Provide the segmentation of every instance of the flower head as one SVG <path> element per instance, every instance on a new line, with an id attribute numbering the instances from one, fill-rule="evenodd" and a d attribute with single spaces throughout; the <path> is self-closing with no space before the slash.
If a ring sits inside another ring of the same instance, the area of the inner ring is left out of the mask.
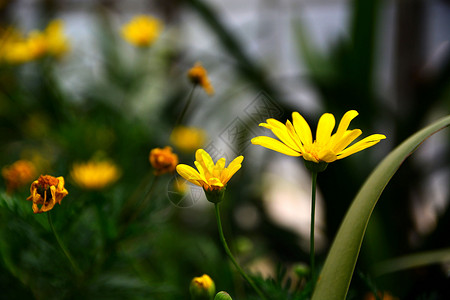
<path id="1" fill-rule="evenodd" d="M 293 123 L 288 120 L 285 125 L 274 119 L 267 119 L 266 123 L 258 124 L 269 129 L 280 139 L 278 140 L 264 136 L 255 137 L 250 141 L 256 145 L 260 145 L 269 149 L 291 156 L 302 156 L 307 161 L 318 163 L 324 162 L 329 163 L 346 157 L 376 144 L 381 140 L 387 138 L 381 134 L 373 134 L 351 145 L 350 144 L 363 132 L 359 129 L 347 130 L 351 120 L 357 116 L 358 112 L 354 110 L 350 110 L 343 115 L 336 132 L 332 134 L 335 124 L 335 119 L 333 115 L 329 113 L 323 114 L 319 120 L 316 135 L 316 140 L 313 141 L 310 127 L 303 117 L 297 112 L 292 113 Z"/>
<path id="2" fill-rule="evenodd" d="M 205 142 L 206 138 L 206 134 L 204 130 L 197 128 L 193 127 L 177 126 L 172 132 L 170 138 L 173 145 L 180 150 L 184 152 L 191 152 L 203 146 Z"/>
<path id="3" fill-rule="evenodd" d="M 58 19 L 59 20 L 54 20 L 49 23 L 46 28 L 45 31 L 47 51 L 48 54 L 54 57 L 59 58 L 70 50 L 70 45 L 68 40 L 63 31 L 64 27 L 63 21 Z"/>
<path id="4" fill-rule="evenodd" d="M 149 16 L 143 15 L 138 15 L 132 19 L 129 23 L 125 24 L 122 28 L 122 34 L 123 38 L 131 44 L 138 47 L 147 47 L 152 45 L 156 40 L 159 36 L 163 26 L 159 20 L 155 18 Z"/>
<path id="5" fill-rule="evenodd" d="M 173 153 L 171 147 L 167 146 L 164 148 L 156 148 L 152 149 L 149 156 L 149 160 L 152 166 L 155 170 L 155 174 L 158 175 L 174 171 L 178 163 L 178 158 L 177 154 Z"/>
<path id="6" fill-rule="evenodd" d="M 88 161 L 90 162 L 74 164 L 71 172 L 71 176 L 75 183 L 82 188 L 87 189 L 94 190 L 101 189 L 116 181 L 120 176 L 120 172 L 116 165 L 111 162 L 107 161 Z"/>
<path id="7" fill-rule="evenodd" d="M 193 300 L 212 300 L 215 294 L 216 290 L 214 281 L 207 275 L 205 274 L 201 276 L 193 278 L 190 285 L 190 293 Z"/>
<path id="8" fill-rule="evenodd" d="M 241 168 L 241 164 L 244 158 L 243 156 L 239 156 L 230 163 L 227 168 L 225 167 L 226 159 L 224 158 L 219 159 L 215 165 L 210 155 L 204 149 L 198 149 L 196 152 L 196 161 L 194 162 L 198 170 L 198 171 L 188 165 L 180 164 L 176 167 L 177 172 L 185 179 L 192 183 L 202 187 L 206 192 L 210 192 L 224 190 L 228 182 L 235 173 Z"/>
<path id="9" fill-rule="evenodd" d="M 26 199 L 33 202 L 32 208 L 34 213 L 40 213 L 48 211 L 52 209 L 56 203 L 61 204 L 61 200 L 69 193 L 64 187 L 64 177 L 59 177 L 55 178 L 55 177 L 48 175 L 41 175 L 38 180 L 35 180 L 31 185 L 30 189 L 31 195 Z M 38 205 L 42 205 L 39 209 Z"/>
<path id="10" fill-rule="evenodd" d="M 36 175 L 36 171 L 35 167 L 33 163 L 27 160 L 19 160 L 8 166 L 3 167 L 1 173 L 6 182 L 7 191 L 11 192 L 16 189 L 21 187 L 30 182 L 31 182 Z"/>
<path id="11" fill-rule="evenodd" d="M 209 80 L 206 69 L 202 66 L 200 62 L 197 62 L 188 72 L 188 77 L 190 80 L 194 85 L 200 85 L 205 91 L 210 96 L 214 94 L 214 89 Z"/>

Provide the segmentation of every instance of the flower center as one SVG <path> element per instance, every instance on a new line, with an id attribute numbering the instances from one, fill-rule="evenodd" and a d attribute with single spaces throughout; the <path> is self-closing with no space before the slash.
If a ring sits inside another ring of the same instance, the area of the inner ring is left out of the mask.
<path id="1" fill-rule="evenodd" d="M 54 177 L 47 175 L 41 175 L 38 180 L 37 192 L 41 195 L 43 199 L 46 199 L 46 192 L 49 190 L 50 186 L 57 186 L 59 182 L 59 180 Z M 50 196 L 51 198 L 51 194 L 50 192 Z"/>
<path id="2" fill-rule="evenodd" d="M 315 141 L 309 146 L 305 146 L 305 152 L 309 153 L 312 156 L 317 160 L 319 160 L 319 156 L 318 155 L 322 149 L 323 147 L 324 146 L 319 144 Z"/>

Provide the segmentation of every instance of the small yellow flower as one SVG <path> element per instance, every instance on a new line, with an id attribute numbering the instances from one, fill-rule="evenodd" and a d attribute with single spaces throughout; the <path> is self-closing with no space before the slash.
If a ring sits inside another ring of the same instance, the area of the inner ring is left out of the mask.
<path id="1" fill-rule="evenodd" d="M 50 22 L 47 26 L 45 30 L 45 34 L 47 46 L 47 54 L 59 58 L 70 50 L 70 45 L 68 40 L 63 31 L 64 27 L 63 21 L 58 19 L 59 20 L 54 20 Z"/>
<path id="2" fill-rule="evenodd" d="M 69 193 L 64 187 L 65 182 L 63 177 L 55 177 L 48 175 L 41 175 L 38 180 L 35 180 L 31 185 L 30 190 L 31 194 L 26 200 L 33 202 L 32 208 L 34 213 L 39 213 L 46 212 L 52 209 L 56 203 L 61 204 L 61 200 Z M 39 209 L 38 205 L 42 205 Z"/>
<path id="3" fill-rule="evenodd" d="M 184 152 L 191 152 L 202 147 L 204 145 L 206 138 L 206 134 L 204 130 L 197 128 L 193 127 L 177 126 L 172 132 L 170 139 L 173 145 L 180 150 Z"/>
<path id="4" fill-rule="evenodd" d="M 163 27 L 161 23 L 158 19 L 148 16 L 144 15 L 140 15 L 133 18 L 129 23 L 125 24 L 122 28 L 122 34 L 123 38 L 131 44 L 135 46 L 142 47 L 147 47 L 152 45 L 156 40 L 158 38 Z"/>
<path id="5" fill-rule="evenodd" d="M 152 166 L 155 170 L 155 175 L 161 175 L 165 173 L 173 172 L 178 164 L 178 156 L 172 152 L 172 148 L 168 146 L 164 148 L 156 148 L 152 149 L 149 155 L 149 160 Z"/>
<path id="6" fill-rule="evenodd" d="M 36 175 L 36 171 L 35 167 L 33 163 L 27 160 L 19 160 L 8 166 L 2 167 L 2 175 L 6 182 L 7 192 L 10 193 L 16 189 L 21 187 L 31 182 Z"/>
<path id="7" fill-rule="evenodd" d="M 274 119 L 267 119 L 266 123 L 258 124 L 269 129 L 278 137 L 280 141 L 269 137 L 263 136 L 256 137 L 251 140 L 253 144 L 262 146 L 275 151 L 291 156 L 302 156 L 307 161 L 318 163 L 322 162 L 329 163 L 341 159 L 372 146 L 376 144 L 381 140 L 387 138 L 383 134 L 373 134 L 349 146 L 356 138 L 362 134 L 361 129 L 347 130 L 351 120 L 357 116 L 358 112 L 354 110 L 347 111 L 340 122 L 336 133 L 331 134 L 335 126 L 335 119 L 333 115 L 329 113 L 323 114 L 319 120 L 317 128 L 316 139 L 313 141 L 310 127 L 302 116 L 297 111 L 292 114 L 293 120 L 292 124 L 288 119 L 285 125 Z"/>
<path id="8" fill-rule="evenodd" d="M 200 62 L 197 62 L 188 72 L 188 77 L 190 80 L 194 85 L 200 85 L 205 91 L 210 96 L 214 94 L 214 89 L 209 80 L 206 69 L 202 66 Z"/>
<path id="9" fill-rule="evenodd" d="M 117 180 L 120 176 L 120 172 L 116 165 L 108 161 L 88 161 L 90 162 L 82 163 L 74 164 L 74 165 L 70 174 L 75 183 L 82 188 L 92 190 L 96 190 L 101 189 L 111 184 Z"/>
<path id="10" fill-rule="evenodd" d="M 198 170 L 198 171 L 188 165 L 180 164 L 176 167 L 177 172 L 186 180 L 201 187 L 206 191 L 218 191 L 224 189 L 231 178 L 241 167 L 241 164 L 244 158 L 243 156 L 239 156 L 232 161 L 226 169 L 225 165 L 226 161 L 224 158 L 219 159 L 215 165 L 210 155 L 204 149 L 198 149 L 196 152 L 196 161 L 194 162 Z"/>
<path id="11" fill-rule="evenodd" d="M 214 281 L 207 275 L 205 274 L 200 277 L 196 277 L 192 279 L 190 286 L 190 292 L 192 300 L 212 300 L 215 294 L 216 289 Z"/>

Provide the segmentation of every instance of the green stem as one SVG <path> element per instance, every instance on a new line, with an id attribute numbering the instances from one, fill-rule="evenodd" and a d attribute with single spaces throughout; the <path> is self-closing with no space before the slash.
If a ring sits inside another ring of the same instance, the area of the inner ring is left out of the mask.
<path id="1" fill-rule="evenodd" d="M 239 265 L 232 254 L 228 246 L 224 236 L 221 222 L 219 206 L 219 203 L 215 203 L 215 211 L 217 222 L 218 229 L 220 237 L 221 242 L 224 248 L 226 253 L 236 268 L 242 276 L 252 287 L 257 293 L 260 297 L 260 298 L 265 300 L 267 299 L 262 292 L 256 285 L 253 281 L 243 270 Z"/>
<path id="2" fill-rule="evenodd" d="M 177 119 L 175 123 L 175 127 L 181 124 L 190 105 L 192 101 L 193 97 L 194 91 L 197 85 L 195 84 L 194 84 L 188 96 L 188 98 L 184 107 L 181 113 Z"/>
<path id="3" fill-rule="evenodd" d="M 48 222 L 53 233 L 56 239 L 58 244 L 69 261 L 77 275 L 79 275 L 82 273 L 74 261 L 69 252 L 61 240 L 54 227 L 52 220 L 50 210 L 47 214 Z"/>
<path id="4" fill-rule="evenodd" d="M 316 191 L 317 171 L 312 171 L 312 195 L 311 210 L 311 214 L 310 235 L 310 258 L 311 278 L 314 282 L 315 280 L 315 247 L 314 243 L 315 237 L 314 239 L 315 218 L 315 209 Z"/>

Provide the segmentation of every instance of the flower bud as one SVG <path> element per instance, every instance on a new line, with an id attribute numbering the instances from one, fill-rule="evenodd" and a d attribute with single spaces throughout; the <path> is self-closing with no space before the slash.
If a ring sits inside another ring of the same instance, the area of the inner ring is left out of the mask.
<path id="1" fill-rule="evenodd" d="M 196 277 L 192 279 L 190 286 L 190 290 L 191 298 L 193 300 L 212 300 L 214 296 L 216 291 L 214 281 L 207 275 L 205 274 L 200 277 Z"/>
<path id="2" fill-rule="evenodd" d="M 214 299 L 215 300 L 232 300 L 231 296 L 226 292 L 224 291 L 220 291 L 222 292 L 217 293 Z"/>
<path id="3" fill-rule="evenodd" d="M 294 265 L 293 269 L 295 273 L 300 279 L 305 278 L 310 275 L 311 271 L 309 267 L 305 264 L 301 263 Z"/>
<path id="4" fill-rule="evenodd" d="M 172 152 L 172 148 L 168 146 L 164 148 L 156 148 L 152 149 L 149 155 L 149 160 L 152 166 L 156 170 L 153 172 L 157 175 L 161 175 L 165 173 L 173 172 L 178 164 L 178 156 Z"/>

